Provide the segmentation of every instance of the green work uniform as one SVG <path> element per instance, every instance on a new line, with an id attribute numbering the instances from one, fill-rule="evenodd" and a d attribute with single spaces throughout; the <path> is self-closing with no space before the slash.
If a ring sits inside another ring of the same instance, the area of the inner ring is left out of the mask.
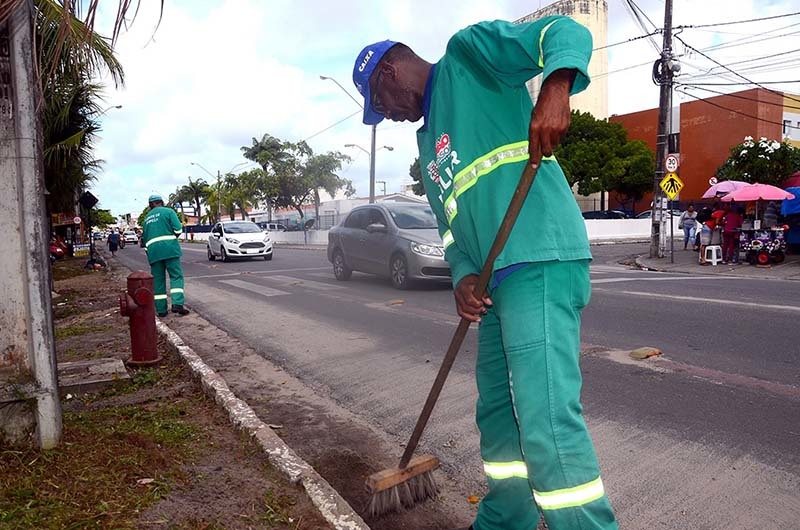
<path id="1" fill-rule="evenodd" d="M 156 312 L 162 314 L 167 312 L 167 299 L 166 274 L 170 279 L 170 289 L 169 294 L 173 305 L 184 305 L 184 280 L 180 260 L 182 253 L 178 238 L 182 232 L 182 225 L 175 211 L 170 208 L 160 206 L 151 210 L 144 219 L 143 238 L 154 281 L 154 293 Z"/>
<path id="2" fill-rule="evenodd" d="M 613 512 L 605 494 L 593 446 L 583 419 L 580 401 L 581 377 L 579 366 L 580 315 L 591 294 L 587 267 L 591 258 L 585 226 L 574 197 L 555 158 L 542 161 L 537 177 L 505 248 L 494 264 L 494 272 L 517 266 L 492 292 L 493 306 L 480 324 L 477 370 L 478 390 L 477 421 L 481 434 L 481 451 L 490 491 L 482 501 L 473 527 L 477 530 L 534 530 L 541 512 L 552 530 L 617 528 Z M 554 16 L 519 25 L 500 21 L 481 23 L 462 30 L 449 41 L 445 55 L 434 67 L 426 89 L 426 123 L 417 133 L 425 191 L 437 218 L 455 286 L 468 274 L 477 274 L 485 260 L 528 159 L 528 138 L 532 103 L 524 83 L 541 72 L 544 79 L 558 69 L 575 69 L 573 95 L 589 85 L 587 69 L 593 42 L 587 29 L 566 17 Z"/>

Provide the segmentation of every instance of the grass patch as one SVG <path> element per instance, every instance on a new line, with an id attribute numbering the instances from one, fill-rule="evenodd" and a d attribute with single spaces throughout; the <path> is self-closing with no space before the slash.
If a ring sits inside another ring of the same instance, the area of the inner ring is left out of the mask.
<path id="1" fill-rule="evenodd" d="M 81 258 L 65 258 L 55 262 L 52 267 L 52 274 L 54 282 L 55 281 L 63 280 L 79 276 L 93 273 L 90 269 L 85 269 L 84 266 L 88 258 L 85 257 Z"/>
<path id="2" fill-rule="evenodd" d="M 184 404 L 162 404 L 150 409 L 129 406 L 64 414 L 64 439 L 62 445 L 52 451 L 0 451 L 0 528 L 135 528 L 139 511 L 169 494 L 170 485 L 181 479 L 180 464 L 190 453 L 199 435 L 198 429 L 184 419 L 187 413 Z M 138 486 L 137 479 L 152 478 L 154 482 Z"/>
<path id="3" fill-rule="evenodd" d="M 70 326 L 58 327 L 55 331 L 55 336 L 56 340 L 62 340 L 73 336 L 110 331 L 112 326 L 105 324 L 97 325 L 99 324 L 75 324 Z"/>

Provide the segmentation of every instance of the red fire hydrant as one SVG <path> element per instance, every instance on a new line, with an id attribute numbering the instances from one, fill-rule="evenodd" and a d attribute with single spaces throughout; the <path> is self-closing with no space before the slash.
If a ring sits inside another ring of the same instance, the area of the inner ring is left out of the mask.
<path id="1" fill-rule="evenodd" d="M 119 299 L 121 315 L 130 317 L 131 350 L 133 354 L 126 364 L 136 366 L 146 366 L 156 364 L 162 360 L 157 349 L 153 284 L 153 275 L 143 271 L 137 271 L 130 274 L 127 279 L 127 292 L 121 294 Z"/>

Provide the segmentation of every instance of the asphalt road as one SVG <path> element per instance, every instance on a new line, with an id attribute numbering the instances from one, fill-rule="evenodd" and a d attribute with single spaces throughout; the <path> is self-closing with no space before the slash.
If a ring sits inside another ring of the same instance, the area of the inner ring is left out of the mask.
<path id="1" fill-rule="evenodd" d="M 800 349 L 796 336 L 800 311 L 800 282 L 681 275 L 632 270 L 617 263 L 625 257 L 644 250 L 643 245 L 593 246 L 593 298 L 583 317 L 584 410 L 597 446 L 609 494 L 624 528 L 797 528 L 800 512 Z M 457 321 L 449 286 L 434 284 L 403 292 L 394 290 L 386 280 L 356 273 L 347 283 L 336 282 L 324 252 L 276 248 L 274 261 L 208 263 L 203 245 L 187 245 L 184 257 L 188 305 L 281 365 L 314 388 L 400 440 L 408 436 Z M 473 418 L 476 332 L 471 331 L 425 436 L 425 448 L 439 454 L 451 476 L 463 482 L 465 491 L 475 491 L 483 481 Z M 659 361 L 633 362 L 621 351 L 651 345 L 665 352 Z M 143 250 L 130 246 L 117 255 L 131 268 L 146 268 Z"/>

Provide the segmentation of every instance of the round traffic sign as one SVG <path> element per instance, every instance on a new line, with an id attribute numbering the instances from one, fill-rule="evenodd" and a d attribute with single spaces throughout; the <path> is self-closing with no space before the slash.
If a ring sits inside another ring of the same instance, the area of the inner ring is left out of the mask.
<path id="1" fill-rule="evenodd" d="M 81 224 L 82 220 L 80 216 L 76 216 L 75 218 L 74 216 L 73 223 L 76 224 Z"/>
<path id="2" fill-rule="evenodd" d="M 679 166 L 679 161 L 676 155 L 668 155 L 665 164 L 667 172 L 672 173 L 676 172 Z"/>

